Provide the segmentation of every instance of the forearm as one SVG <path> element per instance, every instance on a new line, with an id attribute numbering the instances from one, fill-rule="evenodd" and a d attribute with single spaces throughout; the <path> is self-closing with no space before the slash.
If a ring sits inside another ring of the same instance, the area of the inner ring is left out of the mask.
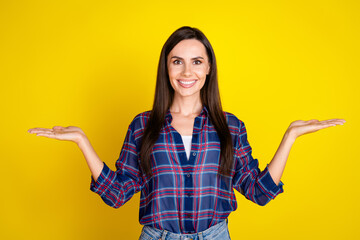
<path id="1" fill-rule="evenodd" d="M 268 169 L 272 178 L 277 185 L 279 184 L 282 175 L 289 155 L 292 146 L 295 141 L 296 138 L 292 135 L 290 131 L 286 131 L 280 144 L 273 158 L 269 164 Z"/>
<path id="2" fill-rule="evenodd" d="M 90 170 L 95 181 L 97 181 L 97 180 L 100 175 L 103 168 L 103 163 L 98 156 L 95 151 L 87 137 L 85 135 L 79 140 L 78 145 L 84 156 L 86 160 L 88 166 Z"/>

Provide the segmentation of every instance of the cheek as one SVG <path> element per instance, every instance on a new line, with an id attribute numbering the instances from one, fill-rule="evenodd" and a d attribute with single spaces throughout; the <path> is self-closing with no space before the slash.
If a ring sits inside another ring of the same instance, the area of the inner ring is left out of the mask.
<path id="1" fill-rule="evenodd" d="M 203 68 L 199 68 L 194 70 L 195 74 L 199 76 L 200 77 L 206 77 L 207 71 L 207 70 L 204 66 Z"/>
<path id="2" fill-rule="evenodd" d="M 181 74 L 181 69 L 178 67 L 169 67 L 168 70 L 168 72 L 170 79 L 177 76 L 180 72 Z"/>

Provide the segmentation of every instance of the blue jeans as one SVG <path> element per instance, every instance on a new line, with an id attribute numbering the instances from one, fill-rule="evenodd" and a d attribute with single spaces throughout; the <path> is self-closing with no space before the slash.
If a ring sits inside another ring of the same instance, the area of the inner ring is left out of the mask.
<path id="1" fill-rule="evenodd" d="M 178 234 L 166 231 L 167 230 L 161 230 L 148 226 L 144 226 L 141 233 L 139 240 L 211 240 L 230 240 L 230 237 L 228 227 L 228 219 L 227 219 L 201 232 L 193 234 Z"/>

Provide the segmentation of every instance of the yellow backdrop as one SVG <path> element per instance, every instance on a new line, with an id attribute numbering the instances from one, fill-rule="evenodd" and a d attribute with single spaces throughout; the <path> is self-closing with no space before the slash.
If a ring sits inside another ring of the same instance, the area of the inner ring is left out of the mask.
<path id="1" fill-rule="evenodd" d="M 359 75 L 360 10 L 359 1 L 334 0 L 320 1 L 308 0 L 288 1 L 84 1 L 0 1 L 1 157 L 0 239 L 138 239 L 142 227 L 138 222 L 139 194 L 135 195 L 128 203 L 117 210 L 106 205 L 99 196 L 90 191 L 90 174 L 83 156 L 76 144 L 28 134 L 27 130 L 34 127 L 79 126 L 84 130 L 101 159 L 115 170 L 115 162 L 119 155 L 128 125 L 136 114 L 151 109 L 154 94 L 156 71 L 161 48 L 168 36 L 179 27 L 186 25 L 199 28 L 206 34 L 214 48 L 218 62 L 220 88 L 224 110 L 233 113 L 246 124 L 254 157 L 259 159 L 261 170 L 270 162 L 289 124 L 295 120 L 343 118 L 347 121 L 343 126 L 337 126 L 302 136 L 293 145 L 283 177 L 284 192 L 264 207 L 258 206 L 237 193 L 238 209 L 229 216 L 229 226 L 232 239 L 359 239 L 359 158 Z"/>

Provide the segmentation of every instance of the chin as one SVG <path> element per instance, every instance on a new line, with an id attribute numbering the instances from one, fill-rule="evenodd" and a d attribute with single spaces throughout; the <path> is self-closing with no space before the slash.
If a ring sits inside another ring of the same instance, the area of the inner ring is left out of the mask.
<path id="1" fill-rule="evenodd" d="M 175 92 L 176 95 L 180 97 L 187 97 L 191 96 L 200 95 L 200 91 L 183 92 L 181 92 L 180 90 L 179 92 Z"/>

